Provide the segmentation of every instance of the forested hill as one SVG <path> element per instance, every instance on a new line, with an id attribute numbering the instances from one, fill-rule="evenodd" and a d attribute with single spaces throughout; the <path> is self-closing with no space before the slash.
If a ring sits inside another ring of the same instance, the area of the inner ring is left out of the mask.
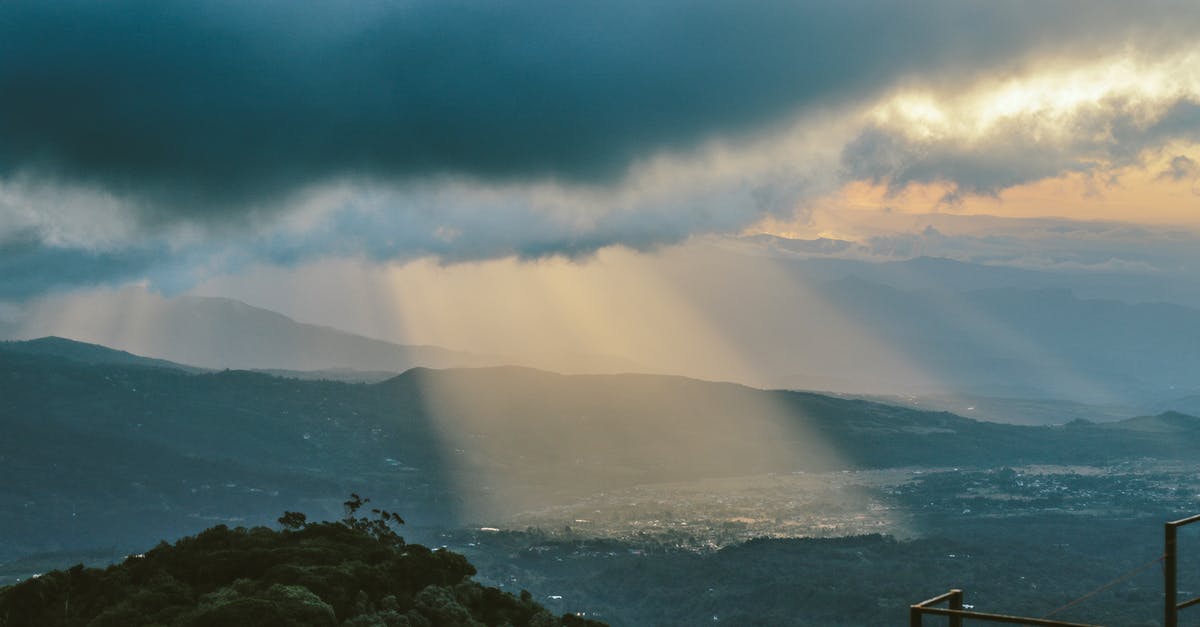
<path id="1" fill-rule="evenodd" d="M 175 626 L 180 627 L 258 626 L 263 627 L 370 627 L 388 625 L 509 625 L 515 627 L 604 627 L 602 623 L 570 614 L 554 617 L 522 590 L 520 597 L 470 580 L 476 569 L 461 555 L 405 542 L 395 529 L 399 516 L 379 511 L 376 518 L 358 517 L 355 510 L 366 502 L 353 494 L 347 517 L 337 522 L 308 523 L 300 513 L 288 512 L 279 521 L 283 529 L 217 526 L 169 545 L 165 543 L 104 569 L 78 567 L 52 572 L 0 590 L 0 627 L 65 627 L 84 624 L 99 627 Z"/>
<path id="2" fill-rule="evenodd" d="M 178 537 L 218 523 L 266 522 L 286 508 L 334 514 L 342 495 L 352 491 L 377 495 L 383 505 L 405 512 L 416 527 L 453 524 L 498 511 L 522 511 L 607 490 L 653 482 L 806 470 L 903 466 L 985 466 L 1034 462 L 1091 463 L 1148 455 L 1191 458 L 1200 443 L 1200 419 L 1177 414 L 1100 425 L 1078 422 L 1058 427 L 1025 427 L 978 422 L 957 416 L 805 393 L 763 391 L 736 385 L 648 375 L 562 375 L 517 368 L 414 370 L 376 385 L 294 380 L 238 371 L 194 374 L 168 368 L 88 363 L 63 357 L 0 349 L 0 475 L 0 560 L 37 551 L 105 546 L 140 547 L 147 539 Z"/>

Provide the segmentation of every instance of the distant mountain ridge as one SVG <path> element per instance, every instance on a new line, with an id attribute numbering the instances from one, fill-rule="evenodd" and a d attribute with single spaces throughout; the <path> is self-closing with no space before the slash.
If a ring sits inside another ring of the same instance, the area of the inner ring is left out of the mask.
<path id="1" fill-rule="evenodd" d="M 380 505 L 399 510 L 417 527 L 441 521 L 480 521 L 575 500 L 596 493 L 643 484 L 814 470 L 924 466 L 990 467 L 1031 463 L 1106 463 L 1129 458 L 1192 459 L 1200 444 L 1200 419 L 1180 413 L 1101 424 L 1077 421 L 1058 427 L 1028 427 L 979 422 L 948 413 L 924 411 L 812 393 L 765 391 L 738 385 L 659 375 L 563 375 L 516 367 L 438 370 L 418 368 L 374 385 L 288 379 L 241 371 L 199 373 L 141 364 L 96 364 L 53 354 L 0 350 L 0 510 L 0 558 L 32 552 L 128 543 L 189 533 L 217 522 L 269 521 L 283 509 L 324 510 L 335 516 L 340 499 L 350 491 L 377 495 Z"/>
<path id="2" fill-rule="evenodd" d="M 396 344 L 317 325 L 298 322 L 285 315 L 231 299 L 189 296 L 169 298 L 132 290 L 109 296 L 95 296 L 101 300 L 86 319 L 72 321 L 73 339 L 114 347 L 137 354 L 209 369 L 289 370 L 294 371 L 345 370 L 398 373 L 418 365 L 440 368 L 505 364 L 504 358 L 478 355 L 434 346 Z M 19 325 L 25 337 L 62 334 L 53 317 L 34 310 Z"/>
<path id="3" fill-rule="evenodd" d="M 1200 373 L 1200 309 L 1165 303 L 1129 303 L 1113 300 L 1084 299 L 1062 288 L 1028 289 L 1005 287 L 970 290 L 901 290 L 853 276 L 825 282 L 817 292 L 849 317 L 951 389 L 967 394 L 1021 398 L 1067 399 L 1090 403 L 1159 407 L 1164 400 L 1197 392 Z"/>
<path id="4" fill-rule="evenodd" d="M 1181 285 L 1177 277 L 1147 273 L 1085 271 L 1067 272 L 970 262 L 941 257 L 920 256 L 896 261 L 868 261 L 832 258 L 813 258 L 790 260 L 786 262 L 793 272 L 810 280 L 835 281 L 854 278 L 902 291 L 974 291 L 989 290 L 1056 291 L 1075 294 L 1079 299 L 1114 301 L 1132 305 L 1143 304 L 1172 304 L 1194 309 L 1200 307 L 1200 286 Z"/>
<path id="5" fill-rule="evenodd" d="M 481 356 L 434 346 L 395 344 L 318 325 L 297 322 L 282 314 L 229 299 L 205 297 L 183 297 L 168 304 L 166 315 L 160 317 L 159 336 L 166 336 L 165 351 L 146 351 L 181 358 L 191 354 L 196 365 L 213 368 L 314 370 L 335 369 L 401 372 L 418 365 L 440 368 L 451 367 L 493 365 L 503 362 L 501 358 Z"/>
<path id="6" fill-rule="evenodd" d="M 204 369 L 167 360 L 145 357 L 95 344 L 77 341 L 55 336 L 49 336 L 25 341 L 0 341 L 0 351 L 5 351 L 30 355 L 38 355 L 56 357 L 91 365 L 122 365 L 165 368 L 195 373 L 204 371 Z"/>
<path id="7" fill-rule="evenodd" d="M 941 257 L 922 256 L 898 261 L 871 262 L 830 258 L 812 258 L 795 262 L 796 267 L 813 278 L 833 280 L 855 277 L 901 290 L 945 289 L 960 290 L 1012 287 L 1031 289 L 1064 287 L 1070 283 L 1060 275 L 1009 266 L 994 266 L 967 262 Z"/>
<path id="8" fill-rule="evenodd" d="M 167 298 L 130 288 L 121 292 L 91 295 L 75 305 L 88 310 L 87 316 L 72 316 L 63 324 L 55 311 L 32 308 L 2 330 L 13 340 L 63 335 L 79 341 L 113 347 L 133 353 L 209 369 L 237 369 L 267 371 L 284 376 L 375 382 L 417 366 L 436 368 L 496 366 L 516 363 L 567 372 L 613 372 L 638 370 L 637 365 L 621 358 L 595 355 L 543 354 L 516 356 L 479 354 L 431 345 L 399 344 L 325 326 L 300 322 L 280 313 L 226 298 L 189 296 Z"/>

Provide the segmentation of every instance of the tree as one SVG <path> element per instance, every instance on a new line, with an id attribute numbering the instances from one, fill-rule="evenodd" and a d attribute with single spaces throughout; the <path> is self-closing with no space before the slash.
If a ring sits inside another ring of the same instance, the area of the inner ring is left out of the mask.
<path id="1" fill-rule="evenodd" d="M 283 515 L 276 521 L 285 529 L 296 530 L 303 528 L 307 523 L 306 515 L 298 512 L 285 511 Z"/>

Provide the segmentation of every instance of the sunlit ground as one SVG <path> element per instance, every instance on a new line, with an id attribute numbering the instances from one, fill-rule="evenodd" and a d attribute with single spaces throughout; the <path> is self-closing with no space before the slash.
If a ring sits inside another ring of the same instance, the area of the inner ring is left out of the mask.
<path id="1" fill-rule="evenodd" d="M 575 533 L 635 541 L 653 538 L 668 541 L 690 536 L 712 548 L 764 537 L 839 537 L 878 533 L 900 538 L 913 538 L 917 532 L 910 512 L 888 498 L 885 492 L 910 480 L 915 475 L 908 468 L 871 471 L 800 472 L 641 485 L 631 488 L 599 493 L 570 504 L 524 512 L 494 523 L 517 529 L 532 527 L 549 530 L 572 529 Z"/>

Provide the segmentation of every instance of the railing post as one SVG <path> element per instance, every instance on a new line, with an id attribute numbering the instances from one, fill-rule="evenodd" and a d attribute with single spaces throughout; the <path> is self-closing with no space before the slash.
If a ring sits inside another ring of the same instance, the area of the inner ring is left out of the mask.
<path id="1" fill-rule="evenodd" d="M 922 627 L 922 613 L 919 607 L 914 605 L 915 606 L 910 606 L 910 614 L 909 627 Z"/>
<path id="2" fill-rule="evenodd" d="M 1178 627 L 1176 560 L 1177 556 L 1176 535 L 1177 527 L 1169 522 L 1164 524 L 1164 551 L 1163 562 L 1164 584 L 1164 627 Z"/>
<path id="3" fill-rule="evenodd" d="M 948 608 L 954 610 L 963 610 L 963 591 L 960 589 L 952 589 L 948 601 Z M 951 616 L 949 619 L 949 627 L 963 627 L 963 620 L 961 616 Z"/>

